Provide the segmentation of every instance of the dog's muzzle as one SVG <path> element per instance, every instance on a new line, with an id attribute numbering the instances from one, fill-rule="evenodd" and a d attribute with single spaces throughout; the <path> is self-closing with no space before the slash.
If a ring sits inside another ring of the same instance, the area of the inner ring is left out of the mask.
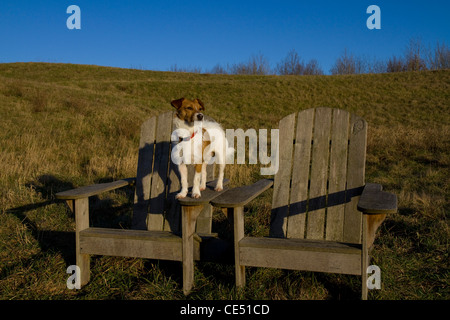
<path id="1" fill-rule="evenodd" d="M 198 121 L 204 120 L 203 119 L 204 117 L 202 113 L 198 113 L 200 114 L 196 114 L 198 115 L 196 116 Z"/>

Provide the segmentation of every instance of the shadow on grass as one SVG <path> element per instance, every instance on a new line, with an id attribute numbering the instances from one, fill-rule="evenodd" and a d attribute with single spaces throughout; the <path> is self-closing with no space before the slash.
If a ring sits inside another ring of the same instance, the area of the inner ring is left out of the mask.
<path id="1" fill-rule="evenodd" d="M 75 232 L 71 231 L 44 230 L 39 228 L 38 224 L 27 216 L 27 212 L 39 209 L 60 202 L 54 198 L 54 194 L 64 190 L 73 189 L 74 185 L 70 182 L 63 181 L 51 175 L 42 175 L 35 181 L 28 183 L 26 187 L 33 188 L 44 199 L 50 199 L 45 201 L 25 205 L 9 209 L 7 213 L 14 215 L 26 226 L 38 243 L 43 253 L 48 252 L 55 252 L 60 253 L 67 266 L 75 264 Z M 114 201 L 109 198 L 100 199 L 94 196 L 89 201 L 96 213 L 91 219 L 91 224 L 100 227 L 130 227 L 131 219 L 118 217 L 131 211 L 132 207 L 131 202 L 118 206 L 112 206 Z M 220 263 L 212 262 L 196 262 L 196 269 L 207 279 L 213 278 L 214 285 L 220 285 L 231 290 L 234 286 L 233 253 L 227 252 L 228 260 Z M 349 281 L 336 278 L 327 274 L 315 273 L 315 279 L 323 285 L 329 292 L 328 299 L 359 299 L 360 293 Z M 161 275 L 172 279 L 182 288 L 182 270 L 180 262 L 146 259 L 145 264 L 147 269 L 151 269 L 151 264 L 161 270 Z M 225 238 L 231 238 L 233 234 L 227 218 L 213 222 L 213 227 Z M 66 213 L 73 219 L 73 213 L 67 208 Z M 99 183 L 110 182 L 110 179 L 102 179 Z M 133 195 L 126 190 L 129 201 Z"/>
<path id="2" fill-rule="evenodd" d="M 39 244 L 42 252 L 57 252 L 61 254 L 67 265 L 75 264 L 75 231 L 61 231 L 40 229 L 37 223 L 28 217 L 27 212 L 43 208 L 52 204 L 65 202 L 54 199 L 54 194 L 61 191 L 73 189 L 74 185 L 70 182 L 63 181 L 51 175 L 43 175 L 34 181 L 28 183 L 25 187 L 33 189 L 42 196 L 40 197 L 48 200 L 37 203 L 28 204 L 13 208 L 8 209 L 6 212 L 17 217 L 28 229 Z M 99 214 L 92 217 L 91 221 L 92 225 L 100 227 L 110 227 L 117 226 L 122 227 L 126 224 L 130 224 L 127 218 L 118 218 L 120 214 L 125 212 L 132 207 L 126 204 L 112 208 L 112 200 L 107 198 L 102 200 L 97 197 L 91 197 L 90 202 L 94 209 Z M 74 220 L 74 215 L 67 206 L 66 214 Z M 105 182 L 105 178 L 98 182 Z"/>
<path id="3" fill-rule="evenodd" d="M 39 227 L 39 222 L 31 217 L 28 212 L 41 209 L 45 210 L 45 207 L 58 203 L 62 203 L 66 202 L 55 199 L 55 194 L 61 191 L 69 190 L 75 188 L 73 183 L 61 180 L 54 176 L 50 175 L 43 175 L 25 185 L 40 194 L 40 198 L 48 200 L 37 203 L 33 203 L 20 206 L 6 210 L 6 213 L 16 217 L 30 232 L 32 236 L 37 242 L 41 250 L 39 256 L 46 253 L 59 253 L 67 266 L 76 264 L 75 248 L 76 244 L 74 231 L 69 231 L 47 230 Z M 131 225 L 131 215 L 134 192 L 127 190 L 133 188 L 123 188 L 126 198 L 131 201 L 127 201 L 122 205 L 116 205 L 116 200 L 109 198 L 100 198 L 96 196 L 89 197 L 90 206 L 93 213 L 90 218 L 90 225 L 95 227 L 116 228 L 129 228 Z M 153 269 L 156 265 L 165 277 L 173 279 L 182 287 L 182 274 L 181 263 L 177 262 L 169 261 L 146 259 L 145 264 L 147 269 Z M 75 219 L 74 214 L 67 205 L 65 213 L 72 219 Z M 105 183 L 113 181 L 113 178 L 102 178 L 94 183 Z M 91 261 L 95 264 L 96 257 Z"/>
<path id="4" fill-rule="evenodd" d="M 65 189 L 73 187 L 72 183 L 67 183 L 49 175 L 45 175 L 40 177 L 35 181 L 27 184 L 26 187 L 36 190 L 36 192 L 40 193 L 42 198 L 51 200 L 25 205 L 9 209 L 6 212 L 17 217 L 28 229 L 39 244 L 40 247 L 43 252 L 59 252 L 67 264 L 72 264 L 75 259 L 74 249 L 75 243 L 75 233 L 66 231 L 44 230 L 40 229 L 36 223 L 27 216 L 27 212 L 39 209 L 55 203 L 52 190 Z"/>

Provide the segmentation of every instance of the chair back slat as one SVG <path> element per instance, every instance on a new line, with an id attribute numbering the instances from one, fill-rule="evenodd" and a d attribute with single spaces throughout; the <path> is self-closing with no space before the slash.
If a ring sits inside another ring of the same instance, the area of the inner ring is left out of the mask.
<path id="1" fill-rule="evenodd" d="M 326 225 L 326 240 L 342 241 L 344 229 L 343 227 L 344 219 L 345 196 L 347 165 L 348 139 L 349 123 L 349 112 L 338 109 L 333 109 L 333 119 L 331 135 L 332 139 L 330 154 L 329 176 L 328 178 L 329 184 L 328 191 Z"/>
<path id="2" fill-rule="evenodd" d="M 353 114 L 351 115 L 350 130 L 350 135 L 348 155 L 347 183 L 344 225 L 344 241 L 352 243 L 361 243 L 362 217 L 361 213 L 357 209 L 357 204 L 363 188 L 365 184 L 365 168 L 366 156 L 367 134 L 367 122 L 363 119 Z"/>
<path id="3" fill-rule="evenodd" d="M 331 109 L 327 108 L 317 108 L 315 114 L 311 162 L 311 172 L 308 207 L 306 234 L 306 238 L 311 239 L 319 239 L 323 238 L 324 230 L 327 184 L 328 164 L 330 140 L 331 122 Z"/>
<path id="4" fill-rule="evenodd" d="M 150 190 L 153 168 L 153 158 L 156 132 L 155 131 L 157 118 L 154 117 L 147 120 L 142 124 L 141 128 L 139 150 L 137 169 L 135 194 L 133 211 L 132 228 L 138 230 L 143 230 L 147 229 L 147 218 L 150 195 Z"/>
<path id="5" fill-rule="evenodd" d="M 305 230 L 305 221 L 306 217 L 307 201 L 309 181 L 310 167 L 311 145 L 314 119 L 314 109 L 309 109 L 299 113 L 297 122 L 294 149 L 294 155 L 290 201 L 290 211 L 289 222 L 287 230 L 287 237 L 292 238 L 304 238 Z"/>
<path id="6" fill-rule="evenodd" d="M 181 208 L 179 202 L 175 198 L 176 194 L 180 191 L 181 187 L 180 177 L 177 164 L 176 166 L 172 161 L 169 161 L 169 171 L 167 183 L 167 189 L 168 187 L 166 206 L 166 212 L 164 216 L 164 222 L 163 231 L 177 231 L 181 230 L 180 221 L 180 214 Z"/>
<path id="7" fill-rule="evenodd" d="M 286 237 L 286 231 L 289 201 L 290 180 L 291 174 L 292 158 L 295 122 L 296 114 L 292 114 L 280 120 L 279 127 L 279 169 L 274 180 L 274 186 L 271 219 L 271 227 L 270 234 L 274 237 Z"/>
<path id="8" fill-rule="evenodd" d="M 149 210 L 149 214 L 147 222 L 147 226 L 148 230 L 162 230 L 163 228 L 166 193 L 170 149 L 170 139 L 172 131 L 173 112 L 169 112 L 158 115 L 158 122 L 156 126 L 156 140 L 153 175 L 151 185 L 151 189 Z"/>

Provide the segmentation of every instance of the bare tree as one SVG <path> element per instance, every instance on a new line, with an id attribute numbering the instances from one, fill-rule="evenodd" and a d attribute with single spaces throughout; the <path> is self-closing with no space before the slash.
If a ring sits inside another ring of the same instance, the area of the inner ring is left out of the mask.
<path id="1" fill-rule="evenodd" d="M 354 74 L 359 74 L 365 72 L 365 68 L 364 61 L 360 58 L 356 57 L 352 54 L 347 52 L 347 48 L 342 55 L 336 59 L 335 63 L 330 70 L 333 75 Z"/>
<path id="2" fill-rule="evenodd" d="M 218 63 L 219 64 L 217 64 L 211 69 L 209 73 L 214 74 L 228 74 L 227 70 Z"/>
<path id="3" fill-rule="evenodd" d="M 323 75 L 324 73 L 322 69 L 321 69 L 317 60 L 316 59 L 312 59 L 306 64 L 305 69 L 303 74 L 306 75 Z"/>
<path id="4" fill-rule="evenodd" d="M 412 38 L 409 42 L 405 49 L 404 61 L 405 63 L 406 71 L 418 71 L 427 69 L 425 59 L 427 49 L 423 45 L 420 39 L 416 38 Z"/>
<path id="5" fill-rule="evenodd" d="M 192 66 L 186 67 L 178 67 L 177 64 L 172 64 L 169 70 L 169 71 L 174 72 L 195 73 L 201 73 L 201 67 L 190 67 Z"/>
<path id="6" fill-rule="evenodd" d="M 402 58 L 397 58 L 394 54 L 386 63 L 386 71 L 389 72 L 401 72 L 406 71 L 406 67 L 405 63 Z"/>
<path id="7" fill-rule="evenodd" d="M 232 74 L 236 74 L 257 75 L 266 75 L 270 73 L 270 65 L 267 59 L 261 54 L 257 55 L 252 55 L 248 62 L 244 63 L 234 64 L 230 69 Z"/>
<path id="8" fill-rule="evenodd" d="M 427 60 L 428 68 L 433 70 L 444 69 L 449 69 L 450 67 L 450 50 L 448 46 L 444 43 L 441 45 L 438 41 L 433 51 L 429 51 Z"/>
<path id="9" fill-rule="evenodd" d="M 375 57 L 369 57 L 365 56 L 361 58 L 359 59 L 361 59 L 363 64 L 364 64 L 364 72 L 366 73 L 370 73 L 374 74 L 379 73 L 383 73 L 387 72 L 387 65 L 386 61 L 378 59 Z"/>
<path id="10" fill-rule="evenodd" d="M 278 63 L 276 69 L 276 73 L 282 75 L 319 75 L 324 74 L 320 67 L 318 61 L 314 59 L 310 60 L 305 66 L 305 63 L 293 48 L 282 61 Z"/>
<path id="11" fill-rule="evenodd" d="M 293 48 L 281 62 L 277 64 L 276 70 L 276 74 L 277 73 L 281 75 L 299 75 L 303 74 L 305 68 L 304 63 L 298 54 Z"/>
<path id="12" fill-rule="evenodd" d="M 405 48 L 402 56 L 398 56 L 394 55 L 390 58 L 386 60 L 379 60 L 375 58 L 369 58 L 365 56 L 355 56 L 346 49 L 336 60 L 330 71 L 332 75 L 371 73 L 396 72 L 428 70 L 450 69 L 450 50 L 446 43 L 437 42 L 436 47 L 424 46 L 419 38 L 411 38 Z M 221 64 L 217 64 L 208 72 L 214 74 L 234 74 L 257 75 L 267 75 L 273 72 L 280 75 L 322 75 L 324 73 L 316 59 L 312 59 L 306 63 L 296 51 L 297 50 L 291 49 L 284 59 L 279 62 L 272 72 L 267 58 L 262 54 L 252 55 L 247 62 L 243 62 L 231 65 L 227 64 L 225 68 Z M 184 72 L 201 73 L 201 67 L 179 67 L 175 64 L 170 67 L 170 71 L 177 72 Z"/>

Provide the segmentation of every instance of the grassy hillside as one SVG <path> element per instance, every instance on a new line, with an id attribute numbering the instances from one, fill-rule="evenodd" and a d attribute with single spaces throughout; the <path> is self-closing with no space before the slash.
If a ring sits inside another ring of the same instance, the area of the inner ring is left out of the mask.
<path id="1" fill-rule="evenodd" d="M 0 299 L 176 299 L 183 298 L 180 264 L 174 263 L 112 257 L 96 257 L 92 263 L 92 281 L 83 290 L 71 291 L 66 288 L 66 267 L 74 263 L 74 217 L 68 214 L 64 204 L 53 199 L 56 192 L 79 186 L 135 176 L 137 160 L 139 126 L 146 118 L 171 109 L 170 100 L 182 97 L 200 98 L 205 102 L 207 114 L 222 123 L 225 128 L 273 128 L 281 118 L 295 111 L 320 106 L 343 108 L 364 117 L 369 123 L 366 180 L 383 184 L 385 189 L 397 193 L 399 200 L 399 212 L 388 217 L 379 232 L 372 255 L 373 260 L 382 270 L 382 290 L 368 292 L 371 299 L 449 299 L 448 240 L 450 138 L 450 70 L 423 72 L 338 76 L 238 76 L 157 72 L 65 64 L 19 63 L 0 65 Z M 248 286 L 244 292 L 236 292 L 234 286 L 234 267 L 199 262 L 196 269 L 196 288 L 190 297 L 197 299 L 349 299 L 360 298 L 360 281 L 359 277 L 255 268 L 248 268 Z M 94 223 L 104 225 L 109 221 L 119 226 L 126 226 L 131 207 L 125 205 L 133 195 L 128 190 L 109 193 L 93 201 Z M 253 234 L 262 234 L 266 230 L 270 213 L 270 191 L 262 197 L 253 201 L 247 210 L 246 231 Z M 258 180 L 258 169 L 255 165 L 229 166 L 225 170 L 233 185 L 243 185 Z M 220 213 L 216 213 L 215 224 L 223 222 Z"/>

